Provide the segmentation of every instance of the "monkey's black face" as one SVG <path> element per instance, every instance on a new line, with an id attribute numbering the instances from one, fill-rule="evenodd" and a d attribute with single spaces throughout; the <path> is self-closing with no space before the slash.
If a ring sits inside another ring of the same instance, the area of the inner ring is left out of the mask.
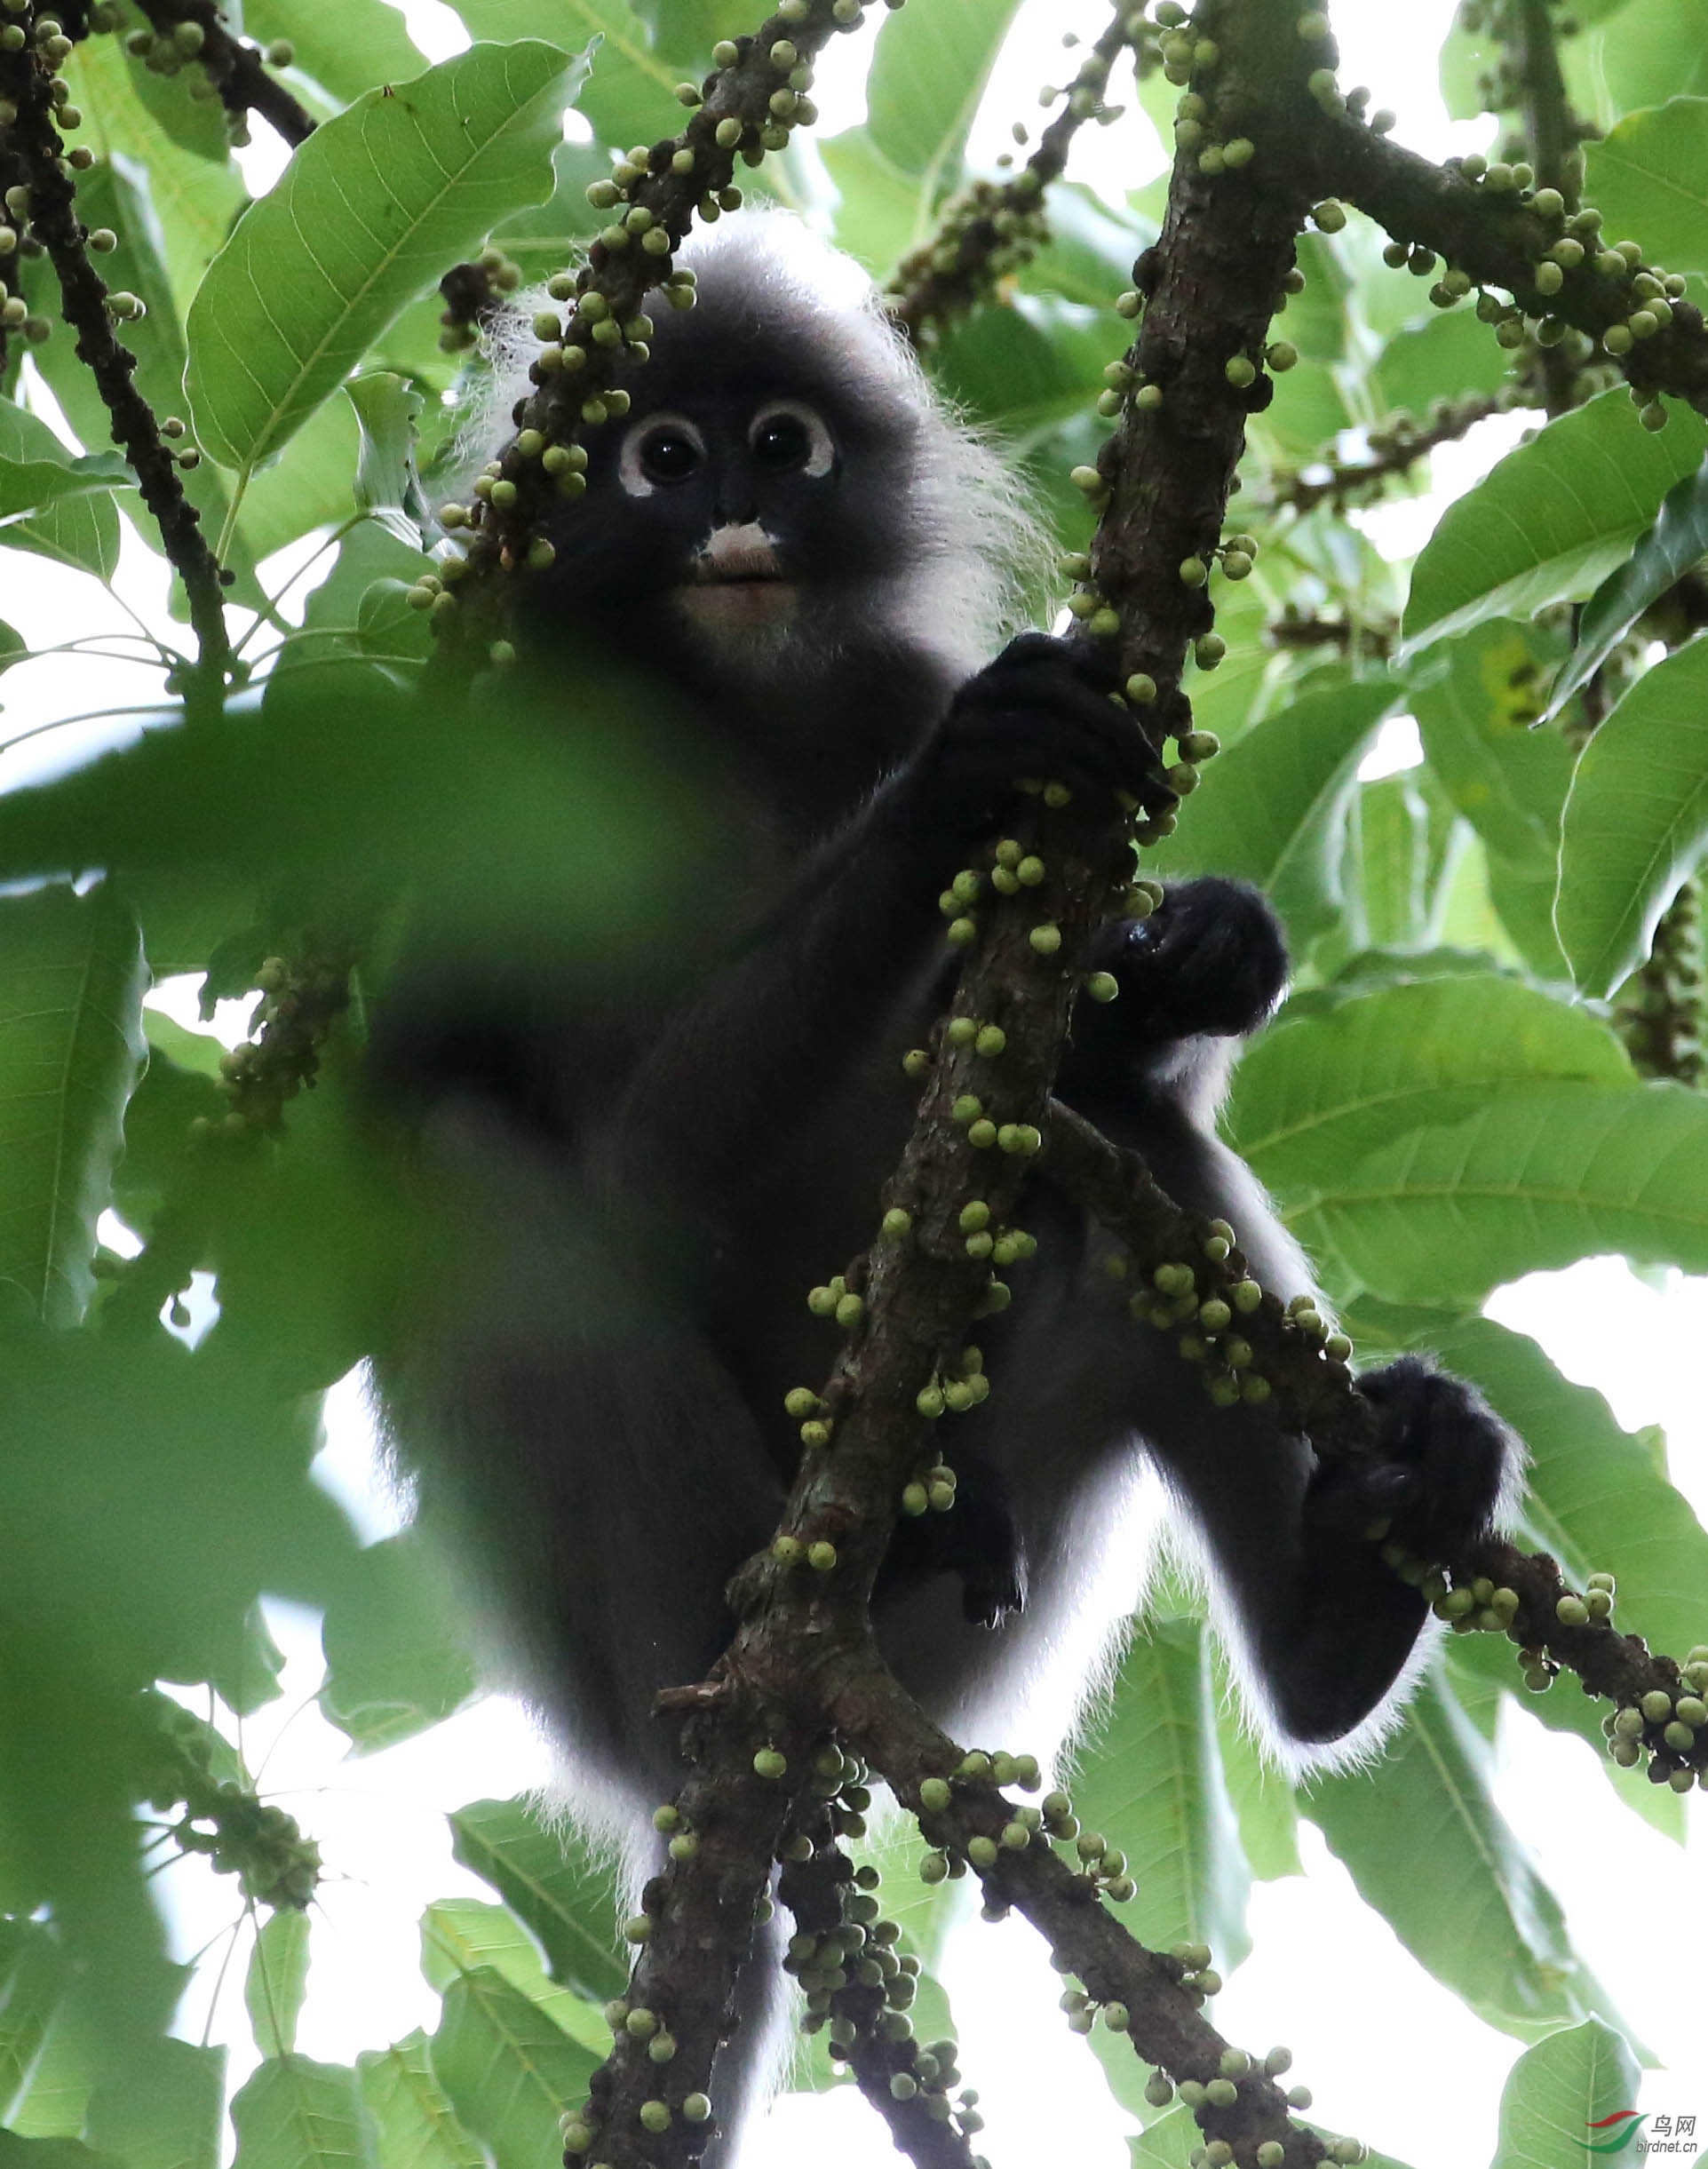
<path id="1" fill-rule="evenodd" d="M 737 662 L 782 656 L 806 611 L 821 632 L 825 607 L 874 578 L 905 569 L 906 543 L 898 533 L 894 481 L 907 456 L 907 422 L 866 411 L 798 356 L 775 351 L 761 335 L 696 337 L 690 324 L 662 326 L 653 361 L 635 384 L 632 413 L 600 430 L 591 447 L 586 494 L 566 505 L 551 528 L 557 556 L 540 598 L 555 616 L 602 625 L 643 618 L 654 640 Z"/>

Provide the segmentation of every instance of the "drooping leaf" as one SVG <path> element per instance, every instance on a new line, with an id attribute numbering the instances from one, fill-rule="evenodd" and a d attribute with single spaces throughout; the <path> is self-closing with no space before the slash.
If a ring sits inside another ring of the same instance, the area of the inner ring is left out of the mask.
<path id="1" fill-rule="evenodd" d="M 1251 1947 L 1244 1919 L 1251 1877 L 1219 1764 L 1216 1710 L 1205 1626 L 1198 1618 L 1163 1618 L 1141 1626 L 1124 1660 L 1108 1713 L 1073 1786 L 1076 1810 L 1084 1828 L 1100 1831 L 1125 1854 L 1139 1891 L 1126 1912 L 1134 1934 L 1150 1946 L 1165 1948 L 1177 1942 L 1207 1942 L 1231 1969 Z"/>
<path id="2" fill-rule="evenodd" d="M 83 1315 L 94 1288 L 95 1221 L 108 1204 L 123 1111 L 145 1053 L 139 1013 L 144 977 L 137 924 L 104 884 L 83 896 L 60 885 L 0 900 L 0 1299 L 19 1303 L 51 1326 L 72 1325 Z"/>
<path id="3" fill-rule="evenodd" d="M 516 1915 L 504 1906 L 472 1898 L 449 1898 L 433 1902 L 423 1914 L 420 1926 L 422 1976 L 441 1993 L 461 1975 L 484 1966 L 496 1971 L 548 2014 L 567 2033 L 601 2057 L 610 2053 L 610 2031 L 600 2006 L 552 1981 L 545 1969 L 538 1944 Z"/>
<path id="4" fill-rule="evenodd" d="M 66 1992 L 69 1968 L 64 1946 L 42 1922 L 6 1919 L 0 1922 L 0 2118 L 6 2117 L 26 2092 L 55 2014 Z"/>
<path id="5" fill-rule="evenodd" d="M 526 1801 L 477 1800 L 450 1816 L 455 1856 L 488 1881 L 542 1942 L 554 1978 L 588 1996 L 604 1999 L 620 1993 L 628 1974 L 616 1936 L 616 1884 L 608 1867 L 600 1865 L 577 1836 L 547 1829 Z"/>
<path id="6" fill-rule="evenodd" d="M 1595 672 L 1645 611 L 1708 552 L 1708 463 L 1677 483 L 1666 495 L 1654 525 L 1638 537 L 1628 560 L 1603 582 L 1581 612 L 1574 650 L 1552 687 L 1547 711 L 1551 717 Z"/>
<path id="7" fill-rule="evenodd" d="M 362 2096 L 375 2124 L 378 2169 L 485 2169 L 486 2157 L 477 2140 L 459 2123 L 433 2071 L 428 2038 L 419 2029 L 385 2049 L 361 2053 L 356 2061 Z"/>
<path id="8" fill-rule="evenodd" d="M 230 2113 L 238 2142 L 233 2169 L 377 2169 L 373 2125 L 359 2092 L 355 2070 L 292 2054 L 262 2062 L 232 2101 Z"/>
<path id="9" fill-rule="evenodd" d="M 425 401 L 422 393 L 393 371 L 374 371 L 348 381 L 343 388 L 357 413 L 361 445 L 353 489 L 354 505 L 408 547 L 421 548 L 428 511 L 416 469 L 414 431 Z"/>
<path id="10" fill-rule="evenodd" d="M 1564 813 L 1556 926 L 1577 985 L 1592 996 L 1610 994 L 1648 955 L 1658 921 L 1677 890 L 1708 850 L 1708 640 L 1698 639 L 1643 675 L 1599 728 L 1577 767 Z"/>
<path id="11" fill-rule="evenodd" d="M 1340 1003 L 1326 1013 L 1283 1020 L 1253 1043 L 1237 1071 L 1228 1116 L 1229 1134 L 1265 1183 L 1284 1197 L 1330 1188 L 1361 1160 L 1414 1128 L 1455 1123 L 1518 1084 L 1579 1080 L 1614 1092 L 1637 1085 L 1625 1049 L 1602 1021 L 1519 982 L 1483 974 L 1395 984 Z"/>
<path id="12" fill-rule="evenodd" d="M 390 97 L 371 91 L 301 144 L 277 186 L 249 211 L 211 267 L 190 309 L 188 390 L 202 447 L 229 467 L 246 470 L 279 451 L 412 298 L 434 283 L 445 266 L 474 250 L 503 211 L 550 192 L 550 153 L 586 67 L 555 46 L 530 41 L 500 47 L 479 44 L 418 76 Z"/>
<path id="13" fill-rule="evenodd" d="M 116 475 L 131 481 L 129 469 L 112 454 L 101 454 L 92 468 L 68 453 L 43 421 L 10 400 L 0 400 L 0 461 L 9 465 L 13 489 L 7 499 L 8 513 L 0 528 L 0 545 L 22 549 L 107 581 L 117 566 L 120 520 L 111 495 Z"/>
<path id="14" fill-rule="evenodd" d="M 294 2050 L 297 2026 L 306 1992 L 311 1926 L 306 1913 L 290 1906 L 274 1911 L 256 1936 L 245 1983 L 245 2002 L 256 2045 L 265 2058 L 288 2058 Z"/>
<path id="15" fill-rule="evenodd" d="M 323 1713 L 349 1736 L 357 1752 L 371 1752 L 411 1736 L 451 1715 L 473 1692 L 476 1680 L 465 1635 L 444 1603 L 442 1579 L 423 1557 L 421 1541 L 410 1531 L 365 1548 L 344 1598 L 329 1609 L 322 1629 L 328 1672 L 319 1696 Z"/>
<path id="16" fill-rule="evenodd" d="M 1407 650 L 1412 653 L 1491 617 L 1530 616 L 1551 601 L 1586 595 L 1628 555 L 1632 543 L 1654 519 L 1669 488 L 1697 466 L 1708 444 L 1708 425 L 1688 410 L 1677 409 L 1664 432 L 1646 431 L 1623 389 L 1615 389 L 1559 417 L 1501 460 L 1482 482 L 1449 507 L 1416 563 L 1402 624 Z"/>
<path id="17" fill-rule="evenodd" d="M 1412 1955 L 1490 2023 L 1521 2039 L 1535 2040 L 1608 2003 L 1571 1946 L 1558 1902 L 1491 1798 L 1492 1753 L 1438 1678 L 1426 1685 L 1380 1762 L 1368 1770 L 1318 1777 L 1300 1794 L 1300 1812 L 1317 1824 L 1367 1902 L 1381 1913 Z M 1430 1872 L 1419 1875 L 1417 1863 L 1427 1859 Z"/>
<path id="18" fill-rule="evenodd" d="M 1586 2017 L 1579 2024 L 1548 2034 L 1517 2060 L 1502 2094 L 1498 2145 L 1490 2169 L 1557 2169 L 1560 2164 L 1596 2158 L 1590 2149 L 1612 2148 L 1630 2124 L 1640 2128 L 1644 2120 L 1634 2109 L 1641 2076 L 1625 2040 L 1600 2017 Z"/>
<path id="19" fill-rule="evenodd" d="M 562 2032 L 544 2011 L 493 1969 L 483 1967 L 459 1976 L 448 1990 L 432 2049 L 433 2072 L 464 2125 L 487 2144 L 498 2169 L 560 2169 L 562 2146 L 558 2122 L 564 2112 L 584 2100 L 597 2061 L 588 2050 Z"/>

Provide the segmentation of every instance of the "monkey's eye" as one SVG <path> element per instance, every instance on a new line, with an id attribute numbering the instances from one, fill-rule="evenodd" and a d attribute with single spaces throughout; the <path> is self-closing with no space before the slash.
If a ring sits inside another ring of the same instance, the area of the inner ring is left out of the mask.
<path id="1" fill-rule="evenodd" d="M 774 473 L 799 473 L 820 478 L 831 471 L 836 451 L 828 426 L 815 410 L 802 403 L 780 401 L 759 409 L 749 429 L 749 445 L 757 465 Z"/>
<path id="2" fill-rule="evenodd" d="M 706 449 L 699 430 L 685 417 L 673 413 L 650 416 L 632 429 L 624 441 L 619 460 L 619 474 L 624 489 L 632 496 L 649 496 L 655 489 L 672 487 L 689 480 L 703 464 Z"/>

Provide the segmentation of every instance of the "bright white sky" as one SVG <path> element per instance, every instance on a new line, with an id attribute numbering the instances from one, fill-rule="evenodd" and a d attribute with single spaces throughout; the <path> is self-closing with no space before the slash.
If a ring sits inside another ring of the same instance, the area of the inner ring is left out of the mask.
<path id="1" fill-rule="evenodd" d="M 546 1752 L 516 1708 L 495 1699 L 420 1740 L 365 1760 L 350 1760 L 312 1701 L 319 1676 L 317 1622 L 280 1607 L 274 1626 L 290 1656 L 283 1699 L 245 1727 L 245 1746 L 267 1790 L 320 1837 L 330 1871 L 315 1918 L 311 1994 L 298 2038 L 304 2052 L 338 2061 L 438 2016 L 415 1963 L 418 1914 L 433 1896 L 492 1894 L 450 1861 L 442 1813 L 480 1795 L 505 1795 L 546 1779 Z M 1305 1878 L 1257 1888 L 1251 1914 L 1255 1953 L 1231 1979 L 1215 2014 L 1227 2035 L 1257 2051 L 1285 2040 L 1323 2123 L 1386 2149 L 1414 2169 L 1466 2169 L 1492 2155 L 1499 2089 L 1516 2046 L 1474 2018 L 1407 1957 L 1307 1828 Z M 1520 1720 L 1503 1739 L 1502 1804 L 1565 1903 L 1581 1951 L 1669 2070 L 1649 2075 L 1640 2106 L 1708 2118 L 1702 1953 L 1708 1945 L 1708 1882 L 1700 1867 L 1708 1808 L 1693 1794 L 1695 1874 L 1668 1844 L 1617 1806 L 1588 1748 Z M 1071 2160 L 1076 2169 L 1125 2169 L 1124 2125 L 1054 2010 L 1056 1986 L 1023 1923 L 966 1930 L 945 1972 L 963 2039 L 963 2069 L 984 2096 L 985 2148 L 997 2169 Z M 1708 1518 L 1708 1444 L 1699 1354 L 1708 1340 L 1708 1283 L 1670 1275 L 1655 1288 L 1609 1259 L 1502 1291 L 1490 1313 L 1539 1339 L 1569 1377 L 1605 1392 L 1624 1425 L 1666 1427 L 1676 1480 Z M 1399 139 L 1430 155 L 1487 146 L 1490 126 L 1448 123 L 1435 91 L 1434 60 L 1453 0 L 1346 0 L 1334 10 L 1346 83 L 1362 81 L 1400 115 Z M 1058 42 L 1064 29 L 1095 36 L 1106 0 L 1029 0 L 998 68 L 973 147 L 987 159 L 1006 145 L 1009 119 L 1034 117 L 1039 84 L 1072 72 Z M 855 2096 L 780 2103 L 744 2169 L 863 2169 L 890 2158 L 888 2141 Z M 13 740 L 67 710 L 148 699 L 128 666 L 48 660 L 7 674 L 0 739 Z M 6 611 L 40 643 L 134 629 L 84 583 L 20 552 L 7 558 Z M 396 1511 L 376 1480 L 357 1385 L 335 1394 L 322 1472 L 370 1536 L 396 1525 Z M 1511 440 L 1498 425 L 1437 457 L 1434 506 L 1401 509 L 1373 528 L 1378 544 L 1396 556 L 1413 549 L 1443 499 L 1465 489 Z M 1080 135 L 1069 174 L 1116 196 L 1161 168 L 1143 120 Z M 232 1922 L 232 1887 L 191 1862 L 160 1880 L 181 1956 L 199 1951 Z M 238 2077 L 250 2058 L 240 1990 L 250 1937 L 242 1931 L 216 2007 L 198 1983 L 183 2012 L 184 2030 L 233 2040 Z M 815 90 L 827 134 L 861 119 L 870 34 L 838 42 Z M 93 735 L 65 731 L 0 756 L 0 786 L 80 756 Z M 156 627 L 166 623 L 158 561 L 131 543 L 118 584 L 130 606 Z M 424 53 L 438 60 L 467 41 L 440 0 L 412 0 L 405 12 Z M 252 187 L 267 187 L 281 163 L 266 130 L 245 161 Z M 1384 770 L 1418 757 L 1402 726 L 1374 758 Z M 186 1024 L 195 1021 L 183 987 L 167 998 Z M 308 556 L 298 548 L 269 569 L 276 579 Z"/>

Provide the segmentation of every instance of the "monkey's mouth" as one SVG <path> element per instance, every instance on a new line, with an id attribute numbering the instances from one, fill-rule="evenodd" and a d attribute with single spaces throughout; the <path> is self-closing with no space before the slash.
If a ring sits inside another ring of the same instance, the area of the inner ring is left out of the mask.
<path id="1" fill-rule="evenodd" d="M 737 631 L 765 628 L 775 624 L 792 612 L 798 594 L 794 584 L 783 576 L 777 553 L 767 539 L 754 539 L 731 544 L 719 534 L 691 560 L 687 581 L 677 592 L 691 620 L 710 631 Z"/>

